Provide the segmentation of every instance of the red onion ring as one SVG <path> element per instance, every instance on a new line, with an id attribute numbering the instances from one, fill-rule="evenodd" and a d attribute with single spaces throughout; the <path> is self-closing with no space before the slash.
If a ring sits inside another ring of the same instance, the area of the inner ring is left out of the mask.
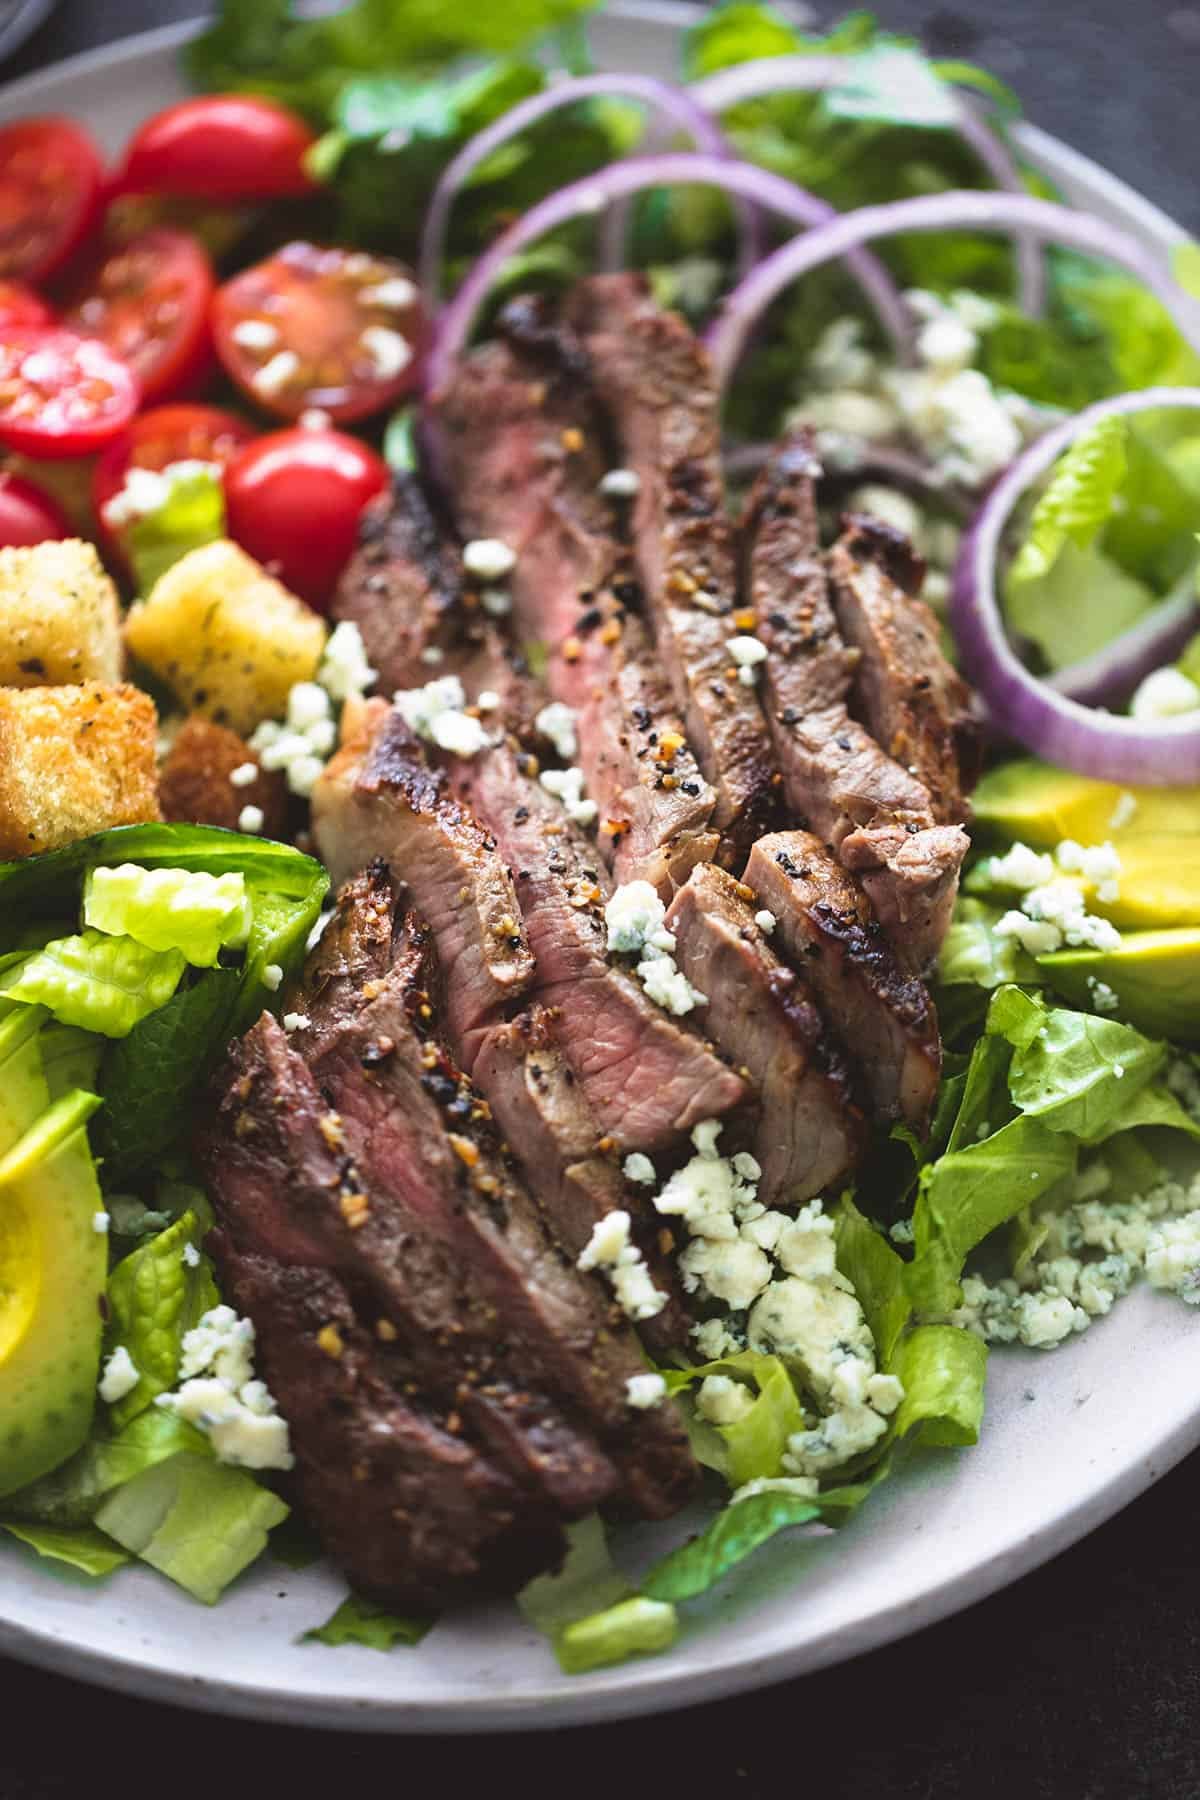
<path id="1" fill-rule="evenodd" d="M 785 178 L 744 162 L 701 154 L 681 152 L 622 160 L 545 198 L 514 223 L 479 257 L 442 313 L 426 366 L 426 393 L 438 394 L 468 341 L 475 318 L 505 263 L 532 241 L 583 213 L 599 212 L 616 200 L 648 188 L 694 183 L 711 185 L 777 213 L 824 238 L 840 220 L 829 205 Z M 851 245 L 846 260 L 901 357 L 907 358 L 912 337 L 908 312 L 883 266 Z M 754 278 L 749 276 L 738 292 Z"/>
<path id="2" fill-rule="evenodd" d="M 1063 695 L 1087 706 L 1105 706 L 1124 702 L 1148 673 L 1175 660 L 1200 627 L 1200 604 L 1194 591 L 1189 590 L 1167 597 L 1126 632 L 1087 658 L 1046 677 L 1047 684 Z"/>
<path id="3" fill-rule="evenodd" d="M 823 92 L 845 82 L 849 57 L 842 55 L 806 56 L 797 54 L 758 59 L 728 68 L 692 85 L 690 93 L 706 111 L 720 115 L 736 104 L 777 92 Z M 1019 195 L 1027 192 L 1017 164 L 1005 140 L 989 126 L 971 98 L 954 93 L 959 133 L 998 189 Z M 1040 317 L 1045 301 L 1046 283 L 1043 257 L 1037 239 L 1026 231 L 1013 232 L 1017 258 L 1018 304 L 1032 318 Z"/>
<path id="4" fill-rule="evenodd" d="M 722 158 L 732 153 L 720 128 L 684 89 L 648 76 L 631 73 L 592 75 L 564 80 L 516 104 L 463 145 L 439 177 L 428 207 L 419 260 L 419 280 L 432 305 L 440 299 L 440 277 L 450 213 L 455 199 L 473 171 L 506 142 L 552 112 L 590 98 L 618 96 L 639 101 L 690 135 L 697 151 Z"/>
<path id="5" fill-rule="evenodd" d="M 1120 395 L 1095 404 L 1061 424 L 1027 448 L 992 488 L 962 544 L 952 586 L 949 617 L 966 667 L 998 728 L 1049 762 L 1104 780 L 1129 785 L 1172 786 L 1200 782 L 1200 718 L 1186 716 L 1154 723 L 1092 711 L 1026 670 L 1008 640 L 995 588 L 1003 532 L 1020 497 L 1076 439 L 1105 417 L 1158 409 L 1200 409 L 1200 388 L 1158 388 Z"/>

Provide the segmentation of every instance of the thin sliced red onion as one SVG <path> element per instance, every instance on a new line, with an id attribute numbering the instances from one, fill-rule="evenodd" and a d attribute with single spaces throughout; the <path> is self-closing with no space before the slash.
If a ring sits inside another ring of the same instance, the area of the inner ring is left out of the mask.
<path id="1" fill-rule="evenodd" d="M 442 313 L 426 368 L 426 392 L 439 393 L 467 342 L 478 313 L 505 264 L 533 240 L 582 214 L 599 212 L 619 198 L 651 188 L 695 183 L 713 186 L 775 212 L 799 226 L 826 236 L 839 218 L 830 206 L 787 179 L 743 162 L 706 155 L 680 152 L 623 160 L 554 193 L 534 206 L 502 234 L 478 259 Z M 908 313 L 888 273 L 874 257 L 851 247 L 845 262 L 860 284 L 901 358 L 909 355 L 912 334 Z"/>
<path id="2" fill-rule="evenodd" d="M 784 244 L 756 267 L 727 298 L 706 336 L 720 382 L 728 384 L 749 336 L 768 307 L 786 287 L 815 268 L 843 258 L 870 242 L 901 233 L 962 229 L 984 232 L 1007 232 L 1023 228 L 1038 237 L 1114 263 L 1129 271 L 1162 302 L 1191 346 L 1200 353 L 1200 303 L 1177 285 L 1164 265 L 1131 235 L 1090 215 L 1030 196 L 995 192 L 953 191 L 856 209 Z"/>
<path id="3" fill-rule="evenodd" d="M 992 488 L 962 544 L 952 586 L 950 620 L 968 675 L 974 681 L 997 727 L 1047 761 L 1104 780 L 1130 785 L 1172 786 L 1200 782 L 1200 719 L 1191 714 L 1155 723 L 1094 711 L 1063 694 L 1025 668 L 1007 638 L 997 593 L 997 578 L 1003 533 L 1021 496 L 1075 440 L 1104 418 L 1157 409 L 1200 409 L 1200 388 L 1158 388 L 1120 395 L 1097 403 L 1056 427 L 1025 450 Z"/>
<path id="4" fill-rule="evenodd" d="M 948 481 L 937 469 L 912 452 L 901 448 L 864 440 L 854 448 L 862 453 L 852 463 L 829 464 L 824 471 L 828 477 L 844 481 L 857 480 L 867 474 L 877 474 L 893 485 L 929 498 L 965 522 L 973 515 L 973 502 L 961 487 Z M 749 479 L 755 476 L 778 447 L 777 443 L 756 442 L 738 445 L 726 454 L 723 465 L 734 479 Z"/>
<path id="5" fill-rule="evenodd" d="M 1126 700 L 1149 673 L 1175 660 L 1200 627 L 1200 608 L 1189 577 L 1189 589 L 1169 597 L 1145 615 L 1124 634 L 1089 657 L 1046 678 L 1048 684 L 1060 693 L 1087 706 L 1115 705 Z"/>
<path id="6" fill-rule="evenodd" d="M 692 85 L 690 93 L 706 111 L 719 115 L 740 102 L 782 92 L 822 92 L 846 82 L 848 57 L 833 55 L 819 56 L 787 55 L 755 60 L 728 68 Z M 1019 195 L 1027 192 L 1017 164 L 1002 136 L 989 126 L 972 98 L 955 93 L 958 131 L 998 189 Z M 1044 262 L 1039 242 L 1030 233 L 1019 230 L 1013 232 L 1017 258 L 1018 304 L 1029 317 L 1041 317 L 1046 289 Z"/>
<path id="7" fill-rule="evenodd" d="M 721 158 L 732 154 L 720 128 L 684 89 L 648 76 L 630 73 L 592 75 L 564 80 L 516 104 L 463 145 L 440 176 L 428 207 L 419 260 L 420 282 L 431 304 L 437 304 L 448 223 L 453 203 L 474 170 L 504 144 L 552 112 L 591 98 L 618 96 L 639 101 L 689 135 L 697 151 Z"/>

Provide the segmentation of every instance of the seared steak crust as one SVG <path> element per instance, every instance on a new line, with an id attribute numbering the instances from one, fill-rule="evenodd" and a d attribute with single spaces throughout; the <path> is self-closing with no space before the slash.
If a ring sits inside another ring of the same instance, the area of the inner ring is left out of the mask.
<path id="1" fill-rule="evenodd" d="M 968 839 L 958 824 L 936 825 L 933 801 L 916 768 L 903 768 L 847 710 L 862 652 L 845 644 L 831 605 L 828 578 L 820 550 L 814 483 L 820 472 L 808 433 L 786 443 L 769 461 L 752 490 L 743 519 L 747 579 L 760 637 L 769 650 L 764 670 L 764 698 L 789 810 L 836 850 L 845 866 L 859 875 L 904 967 L 922 975 L 934 961 L 949 922 Z"/>
<path id="2" fill-rule="evenodd" d="M 861 1069 L 876 1116 L 903 1119 L 919 1134 L 926 1128 L 940 1074 L 941 1052 L 935 1010 L 922 982 L 904 975 L 859 889 L 812 834 L 796 830 L 762 838 L 754 847 L 744 876 L 762 904 L 775 915 L 780 941 L 792 961 L 804 969 L 818 1003 L 841 1042 Z"/>
<path id="3" fill-rule="evenodd" d="M 342 576 L 331 612 L 335 620 L 357 623 L 370 662 L 385 693 L 421 685 L 432 672 L 422 659 L 424 649 L 447 650 L 456 642 L 464 626 L 462 570 L 458 555 L 446 541 L 416 476 L 402 470 L 393 474 L 391 491 L 372 503 L 363 514 L 358 548 Z"/>
<path id="4" fill-rule="evenodd" d="M 823 1191 L 848 1173 L 864 1146 L 865 1126 L 846 1064 L 828 1034 L 803 980 L 779 958 L 756 923 L 749 891 L 720 868 L 697 866 L 667 912 L 667 928 L 677 936 L 676 960 L 690 981 L 708 995 L 707 1021 L 716 1039 L 750 1075 L 759 1100 L 755 1152 L 762 1169 L 758 1197 L 769 1206 L 797 1203 Z"/>
<path id="5" fill-rule="evenodd" d="M 773 792 L 766 726 L 755 689 L 740 682 L 727 645 L 735 633 L 736 573 L 732 534 L 724 513 L 719 463 L 719 429 L 715 389 L 703 349 L 680 318 L 655 307 L 640 276 L 594 277 L 577 284 L 568 298 L 567 317 L 583 343 L 599 394 L 609 409 L 623 458 L 639 477 L 632 518 L 634 550 L 659 651 L 701 768 L 717 792 L 712 824 L 728 839 L 731 857 L 744 852 L 771 816 Z"/>

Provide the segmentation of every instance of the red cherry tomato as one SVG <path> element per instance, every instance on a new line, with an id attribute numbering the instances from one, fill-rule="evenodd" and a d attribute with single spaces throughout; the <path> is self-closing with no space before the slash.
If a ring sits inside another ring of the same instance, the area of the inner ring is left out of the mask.
<path id="1" fill-rule="evenodd" d="M 108 523 L 103 512 L 108 502 L 124 487 L 128 469 L 135 467 L 158 471 L 178 461 L 195 460 L 227 466 L 255 436 L 254 428 L 236 415 L 218 408 L 195 404 L 178 404 L 151 409 L 139 415 L 128 429 L 108 444 L 96 462 L 92 482 L 93 508 L 106 549 L 119 560 L 125 560 L 121 531 Z"/>
<path id="2" fill-rule="evenodd" d="M 7 331 L 0 338 L 0 445 L 36 458 L 58 459 L 83 455 L 96 451 L 127 424 L 139 405 L 139 386 L 134 373 L 105 344 L 62 329 Z"/>
<path id="3" fill-rule="evenodd" d="M 33 290 L 20 283 L 0 280 L 0 331 L 9 328 L 36 328 L 50 326 L 54 321 L 54 316 L 48 304 Z"/>
<path id="4" fill-rule="evenodd" d="M 0 547 L 33 545 L 51 539 L 59 539 L 74 536 L 73 528 L 53 497 L 25 478 L 6 472 L 0 472 Z"/>
<path id="5" fill-rule="evenodd" d="M 226 470 L 225 489 L 229 533 L 247 552 L 274 570 L 286 585 L 321 610 L 331 599 L 339 577 L 355 545 L 360 516 L 366 504 L 386 488 L 390 477 L 385 463 L 367 445 L 342 433 L 301 427 L 258 437 Z"/>
<path id="6" fill-rule="evenodd" d="M 296 419 L 308 408 L 321 409 L 337 422 L 356 420 L 388 407 L 414 385 L 426 327 L 416 286 L 403 264 L 368 254 L 293 242 L 271 257 L 235 276 L 218 290 L 213 311 L 214 342 L 219 358 L 234 381 L 258 404 L 285 418 Z"/>
<path id="7" fill-rule="evenodd" d="M 39 282 L 60 270 L 87 237 L 100 216 L 103 167 L 100 153 L 88 134 L 72 120 L 58 116 L 21 120 L 0 129 L 0 278 Z"/>
<path id="8" fill-rule="evenodd" d="M 99 338 L 128 363 L 140 380 L 145 401 L 153 403 L 194 388 L 207 371 L 211 357 L 207 315 L 216 284 L 210 259 L 200 243 L 187 233 L 155 227 L 105 255 L 67 304 L 62 323 L 83 335 Z"/>
<path id="9" fill-rule="evenodd" d="M 316 138 L 302 118 L 280 105 L 264 99 L 233 95 L 217 95 L 185 100 L 144 121 L 132 138 L 116 182 L 119 191 L 195 196 L 213 202 L 306 195 L 317 186 L 304 168 L 304 156 Z"/>

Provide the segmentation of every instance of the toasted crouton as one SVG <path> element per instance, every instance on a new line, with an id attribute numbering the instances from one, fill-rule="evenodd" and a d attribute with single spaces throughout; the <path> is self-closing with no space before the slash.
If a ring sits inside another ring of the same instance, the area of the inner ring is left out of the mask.
<path id="1" fill-rule="evenodd" d="M 0 549 L 0 684 L 19 687 L 88 681 L 119 682 L 122 669 L 119 597 L 92 544 L 75 538 Z"/>
<path id="2" fill-rule="evenodd" d="M 155 755 L 157 718 L 150 696 L 129 685 L 108 686 L 91 682 L 80 685 L 22 688 L 0 687 L 0 857 L 18 857 L 48 850 L 109 827 L 159 819 Z"/>
<path id="3" fill-rule="evenodd" d="M 262 720 L 284 717 L 291 685 L 314 677 L 323 651 L 327 629 L 319 616 L 230 541 L 220 540 L 191 551 L 163 574 L 146 600 L 132 607 L 125 627 L 130 651 L 169 686 L 189 711 L 196 711 L 246 736 Z"/>
<path id="4" fill-rule="evenodd" d="M 159 801 L 165 820 L 215 825 L 236 831 L 244 808 L 255 806 L 263 813 L 262 835 L 277 838 L 284 834 L 287 816 L 287 792 L 284 774 L 264 772 L 243 739 L 227 728 L 193 715 L 177 731 L 159 777 Z M 235 784 L 230 777 L 249 766 L 255 768 L 253 779 Z"/>

